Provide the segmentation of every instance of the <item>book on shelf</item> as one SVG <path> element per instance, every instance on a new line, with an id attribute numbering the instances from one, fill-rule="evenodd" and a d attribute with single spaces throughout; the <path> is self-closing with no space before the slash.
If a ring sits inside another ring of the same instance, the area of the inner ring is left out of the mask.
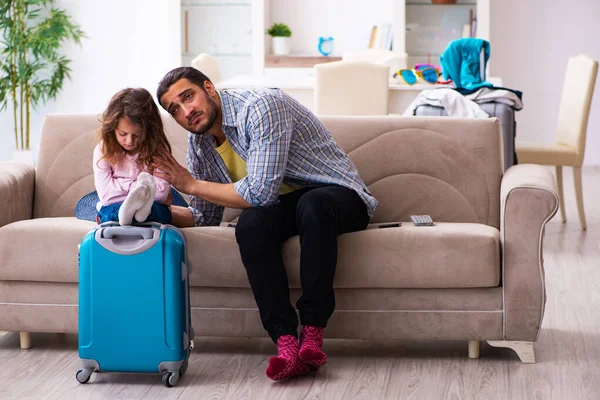
<path id="1" fill-rule="evenodd" d="M 464 24 L 462 27 L 461 38 L 467 38 L 471 37 L 471 25 L 469 24 Z"/>
<path id="2" fill-rule="evenodd" d="M 375 42 L 377 34 L 377 30 L 378 30 L 377 26 L 373 26 L 372 28 L 371 35 L 369 43 L 369 48 L 374 48 L 375 46 Z"/>
<path id="3" fill-rule="evenodd" d="M 477 35 L 477 19 L 472 8 L 469 11 L 469 37 L 476 37 Z"/>
<path id="4" fill-rule="evenodd" d="M 372 29 L 369 44 L 369 48 L 383 49 L 388 50 L 392 50 L 392 37 L 393 37 L 391 24 L 383 24 L 381 25 L 374 25 Z"/>

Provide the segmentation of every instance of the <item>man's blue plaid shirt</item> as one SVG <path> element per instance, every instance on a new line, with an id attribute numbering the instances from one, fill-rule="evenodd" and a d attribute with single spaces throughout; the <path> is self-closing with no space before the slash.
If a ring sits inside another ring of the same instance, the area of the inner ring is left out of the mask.
<path id="1" fill-rule="evenodd" d="M 369 192 L 352 162 L 334 140 L 331 134 L 313 113 L 279 89 L 229 90 L 219 91 L 222 107 L 222 120 L 224 133 L 232 148 L 247 164 L 247 176 L 234 183 L 235 191 L 249 203 L 258 208 L 277 204 L 282 182 L 298 187 L 329 185 L 339 185 L 355 190 L 364 202 L 370 217 L 377 205 L 377 201 Z M 194 179 L 222 183 L 231 183 L 231 179 L 222 159 L 216 150 L 213 136 L 209 134 L 198 135 L 189 133 L 187 163 Z M 193 195 L 190 199 L 190 208 L 197 226 L 220 225 L 224 208 Z"/>

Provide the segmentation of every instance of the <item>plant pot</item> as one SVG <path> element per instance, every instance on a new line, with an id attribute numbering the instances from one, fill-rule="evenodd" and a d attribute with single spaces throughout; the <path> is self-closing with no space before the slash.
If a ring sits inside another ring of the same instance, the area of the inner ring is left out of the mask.
<path id="1" fill-rule="evenodd" d="M 290 41 L 290 37 L 272 37 L 272 51 L 274 55 L 281 55 L 285 56 L 290 54 L 291 45 Z"/>
<path id="2" fill-rule="evenodd" d="M 456 0 L 431 0 L 433 5 L 434 4 L 441 5 L 456 4 Z"/>

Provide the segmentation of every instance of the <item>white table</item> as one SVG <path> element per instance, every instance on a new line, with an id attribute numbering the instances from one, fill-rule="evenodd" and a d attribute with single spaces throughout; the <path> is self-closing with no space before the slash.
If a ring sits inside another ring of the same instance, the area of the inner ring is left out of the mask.
<path id="1" fill-rule="evenodd" d="M 227 80 L 220 82 L 215 85 L 217 89 L 234 89 L 258 87 L 279 88 L 283 91 L 296 99 L 302 104 L 314 112 L 314 98 L 315 76 L 309 76 L 301 77 L 295 76 L 285 77 L 277 76 L 249 76 L 237 76 Z M 416 97 L 420 91 L 433 88 L 442 87 L 441 85 L 417 84 L 411 86 L 400 82 L 396 80 L 390 80 L 388 104 L 388 114 L 402 114 L 405 110 Z M 501 78 L 488 78 L 487 80 L 497 86 L 502 86 Z"/>

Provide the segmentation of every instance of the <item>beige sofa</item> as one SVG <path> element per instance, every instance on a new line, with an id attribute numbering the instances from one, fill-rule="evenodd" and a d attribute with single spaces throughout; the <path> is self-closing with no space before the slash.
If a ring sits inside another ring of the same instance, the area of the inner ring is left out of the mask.
<path id="1" fill-rule="evenodd" d="M 469 356 L 478 358 L 479 342 L 485 340 L 495 346 L 513 347 L 524 362 L 534 362 L 533 343 L 538 338 L 544 312 L 545 292 L 542 246 L 545 226 L 559 207 L 552 173 L 536 165 L 519 165 L 502 174 L 500 128 L 497 120 L 421 117 L 330 117 L 322 120 L 349 155 L 379 203 L 369 230 L 340 236 L 338 265 L 335 283 L 337 308 L 326 330 L 327 338 L 359 338 L 469 341 Z M 77 245 L 94 223 L 73 218 L 73 208 L 80 197 L 94 190 L 92 171 L 92 152 L 99 118 L 95 115 L 50 115 L 44 122 L 37 168 L 10 162 L 0 163 L 0 330 L 21 332 L 22 347 L 29 347 L 29 332 L 77 332 Z M 193 323 L 197 336 L 265 336 L 232 230 L 224 224 L 220 227 L 187 228 L 188 252 L 193 265 L 191 297 Z M 294 237 L 284 244 L 284 256 L 294 299 L 299 295 L 299 241 Z M 176 158 L 184 163 L 188 134 L 169 119 L 165 120 Z M 436 223 L 435 227 L 415 227 L 410 221 L 411 214 L 430 214 Z M 379 223 L 403 221 L 401 228 L 376 229 Z M 227 209 L 225 221 L 231 221 L 238 213 Z"/>

